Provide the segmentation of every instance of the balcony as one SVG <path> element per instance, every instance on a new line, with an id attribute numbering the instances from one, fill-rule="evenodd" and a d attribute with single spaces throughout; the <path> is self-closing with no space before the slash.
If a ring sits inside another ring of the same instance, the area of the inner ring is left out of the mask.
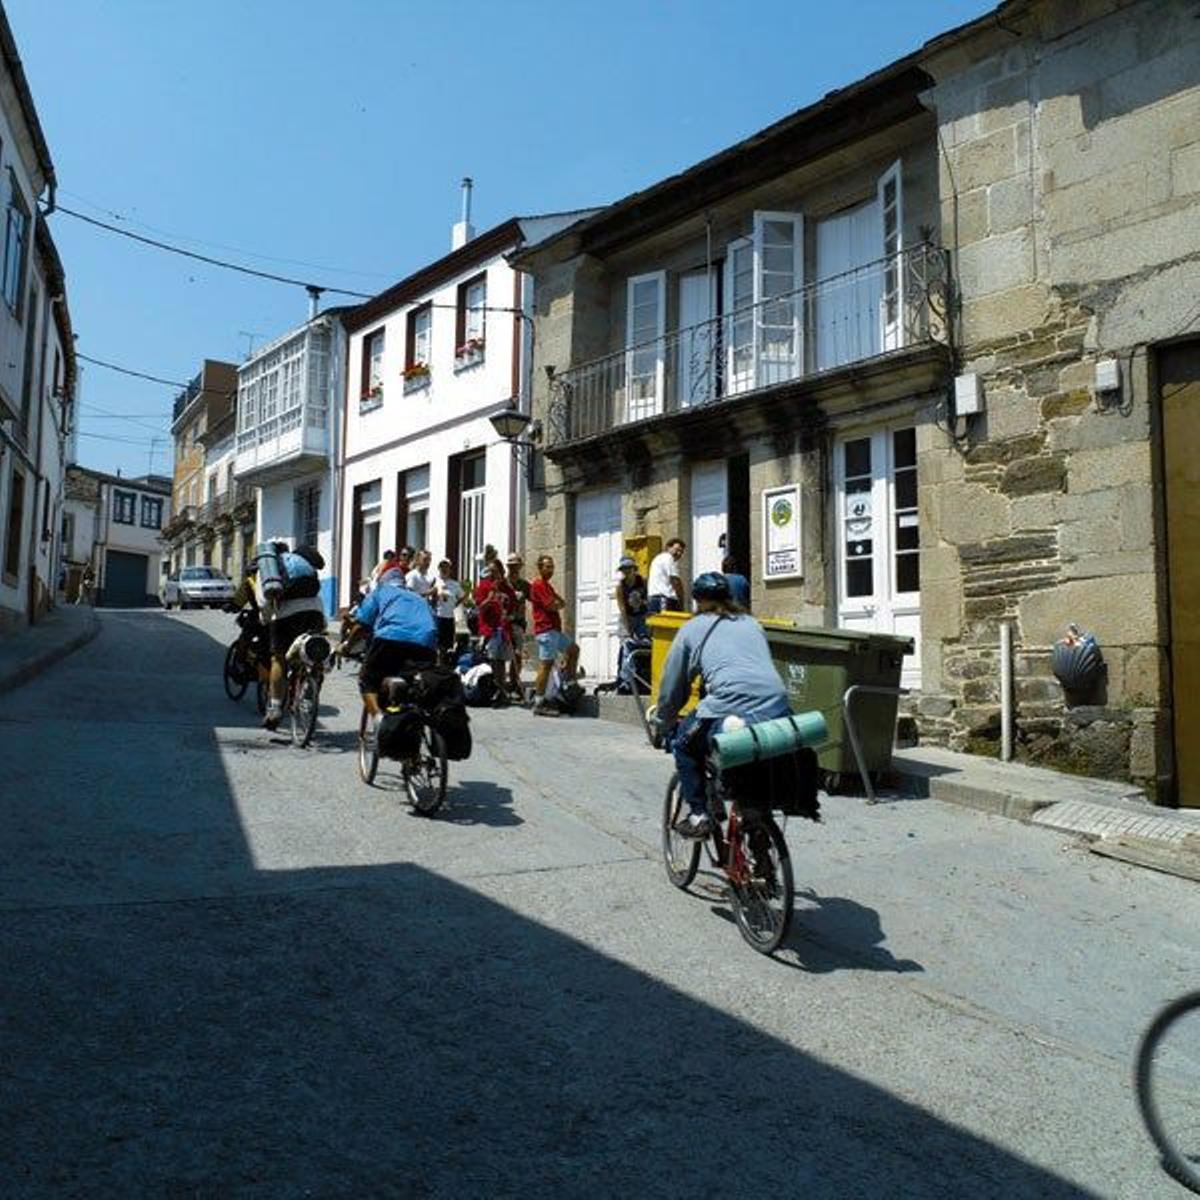
<path id="1" fill-rule="evenodd" d="M 948 340 L 949 271 L 946 251 L 924 244 L 909 250 L 630 347 L 567 370 L 554 378 L 547 422 L 547 449 L 575 443 L 674 414 L 726 403 L 893 356 L 906 350 Z"/>
<path id="2" fill-rule="evenodd" d="M 210 528 L 218 531 L 229 528 L 245 518 L 252 522 L 256 505 L 256 495 L 254 486 L 236 481 L 231 488 L 210 499 L 194 510 L 194 524 L 200 528 Z"/>
<path id="3" fill-rule="evenodd" d="M 270 419 L 238 435 L 235 473 L 239 480 L 260 486 L 302 476 L 327 464 L 329 450 L 328 430 L 322 425 L 318 426 L 303 407 Z"/>

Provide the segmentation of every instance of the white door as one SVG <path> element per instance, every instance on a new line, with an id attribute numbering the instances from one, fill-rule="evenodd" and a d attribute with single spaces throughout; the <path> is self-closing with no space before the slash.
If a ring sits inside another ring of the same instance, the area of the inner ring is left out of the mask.
<path id="1" fill-rule="evenodd" d="M 693 466 L 691 477 L 691 502 L 692 524 L 687 560 L 687 573 L 693 578 L 707 571 L 720 571 L 725 551 L 721 544 L 726 534 L 728 520 L 727 464 L 723 462 Z"/>
<path id="2" fill-rule="evenodd" d="M 576 500 L 576 607 L 575 638 L 580 647 L 580 662 L 589 680 L 607 680 L 615 677 L 619 645 L 618 612 L 613 596 L 616 583 L 617 564 L 622 554 L 621 517 L 621 498 L 618 492 L 600 492 L 581 495 Z"/>
<path id="3" fill-rule="evenodd" d="M 715 317 L 715 280 L 706 270 L 684 274 L 679 278 L 678 335 L 676 370 L 678 408 L 684 408 L 713 399 L 716 394 L 717 355 L 719 350 Z"/>
<path id="4" fill-rule="evenodd" d="M 838 527 L 838 622 L 842 627 L 908 636 L 914 639 L 914 654 L 904 659 L 901 686 L 920 687 L 920 628 L 919 535 L 915 428 L 907 426 L 885 429 L 841 439 L 836 448 L 836 496 Z"/>

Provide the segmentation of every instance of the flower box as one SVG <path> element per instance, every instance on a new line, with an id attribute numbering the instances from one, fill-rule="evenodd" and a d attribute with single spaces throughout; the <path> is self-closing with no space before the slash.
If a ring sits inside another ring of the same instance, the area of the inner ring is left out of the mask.
<path id="1" fill-rule="evenodd" d="M 454 366 L 456 371 L 463 370 L 481 363 L 484 359 L 485 341 L 482 337 L 475 337 L 469 339 L 455 350 L 455 361 Z"/>
<path id="2" fill-rule="evenodd" d="M 369 412 L 382 406 L 383 400 L 383 386 L 380 384 L 363 391 L 360 397 L 360 413 Z"/>
<path id="3" fill-rule="evenodd" d="M 423 388 L 429 384 L 431 375 L 429 364 L 421 363 L 415 363 L 404 369 L 402 375 L 404 390 L 406 394 Z"/>

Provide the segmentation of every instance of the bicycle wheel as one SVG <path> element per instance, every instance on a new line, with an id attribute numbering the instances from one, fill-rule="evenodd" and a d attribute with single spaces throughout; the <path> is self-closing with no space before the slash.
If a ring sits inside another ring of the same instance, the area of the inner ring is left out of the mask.
<path id="1" fill-rule="evenodd" d="M 745 940 L 757 951 L 764 954 L 772 954 L 783 941 L 789 928 L 794 900 L 794 886 L 789 852 L 781 830 L 768 812 L 753 812 L 739 825 L 738 836 L 740 846 L 734 848 L 735 860 L 741 863 L 740 880 L 730 876 L 730 889 L 737 925 Z"/>
<path id="2" fill-rule="evenodd" d="M 702 846 L 701 841 L 684 837 L 675 830 L 675 824 L 683 812 L 684 803 L 678 774 L 671 776 L 664 801 L 662 832 L 662 842 L 665 866 L 669 880 L 677 888 L 686 889 L 694 878 L 698 867 Z"/>
<path id="3" fill-rule="evenodd" d="M 1163 1168 L 1190 1191 L 1200 1194 L 1200 1105 L 1196 1085 L 1200 1077 L 1200 991 L 1181 996 L 1161 1010 L 1144 1033 L 1137 1051 L 1135 1071 L 1136 1094 L 1144 1123 L 1160 1153 Z"/>
<path id="4" fill-rule="evenodd" d="M 444 742 L 440 733 L 426 725 L 423 733 L 421 750 L 418 759 L 403 766 L 403 776 L 410 803 L 420 816 L 432 816 L 445 800 L 448 783 L 448 769 Z"/>
<path id="5" fill-rule="evenodd" d="M 303 749 L 309 745 L 316 727 L 319 707 L 320 684 L 310 671 L 304 670 L 298 675 L 291 688 L 291 704 L 292 738 L 293 744 Z"/>
<path id="6" fill-rule="evenodd" d="M 372 732 L 368 732 L 369 716 L 364 707 L 360 720 L 358 750 L 358 768 L 361 779 L 368 785 L 372 785 L 377 773 L 379 761 L 379 754 L 377 736 Z"/>
<path id="7" fill-rule="evenodd" d="M 228 648 L 224 663 L 223 679 L 226 692 L 230 699 L 236 701 L 240 700 L 246 691 L 248 684 L 244 669 L 239 643 L 235 640 Z"/>

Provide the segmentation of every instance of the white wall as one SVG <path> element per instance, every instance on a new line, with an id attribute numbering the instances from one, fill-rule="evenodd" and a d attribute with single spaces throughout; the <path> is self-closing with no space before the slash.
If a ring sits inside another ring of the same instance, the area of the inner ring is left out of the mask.
<path id="1" fill-rule="evenodd" d="M 343 468 L 340 558 L 341 604 L 350 582 L 358 578 L 357 564 L 352 564 L 354 488 L 379 478 L 382 484 L 381 550 L 395 545 L 397 539 L 397 473 L 426 465 L 430 466 L 430 502 L 427 539 L 435 560 L 444 555 L 456 560 L 456 570 L 465 575 L 470 569 L 457 562 L 459 548 L 446 546 L 449 458 L 471 450 L 486 449 L 485 539 L 503 554 L 523 544 L 522 496 L 512 448 L 499 440 L 487 417 L 523 390 L 521 378 L 514 378 L 514 313 L 493 311 L 527 302 L 515 293 L 516 276 L 500 254 L 469 267 L 442 286 L 350 335 L 347 361 L 345 458 Z M 476 366 L 455 370 L 456 312 L 459 285 L 485 272 L 488 280 L 484 360 Z M 431 377 L 428 387 L 405 393 L 402 373 L 406 359 L 407 314 L 430 299 L 435 305 L 432 318 Z M 384 396 L 381 407 L 360 414 L 363 340 L 382 326 L 386 330 L 383 363 Z"/>
<path id="2" fill-rule="evenodd" d="M 335 504 L 332 472 L 324 470 L 306 476 L 261 487 L 258 493 L 258 527 L 260 540 L 283 537 L 295 548 L 300 532 L 296 525 L 295 494 L 301 487 L 320 484 L 317 549 L 325 560 L 326 568 L 319 573 L 322 584 L 322 595 L 328 614 L 333 615 L 337 605 L 337 557 L 335 552 L 333 523 Z"/>

